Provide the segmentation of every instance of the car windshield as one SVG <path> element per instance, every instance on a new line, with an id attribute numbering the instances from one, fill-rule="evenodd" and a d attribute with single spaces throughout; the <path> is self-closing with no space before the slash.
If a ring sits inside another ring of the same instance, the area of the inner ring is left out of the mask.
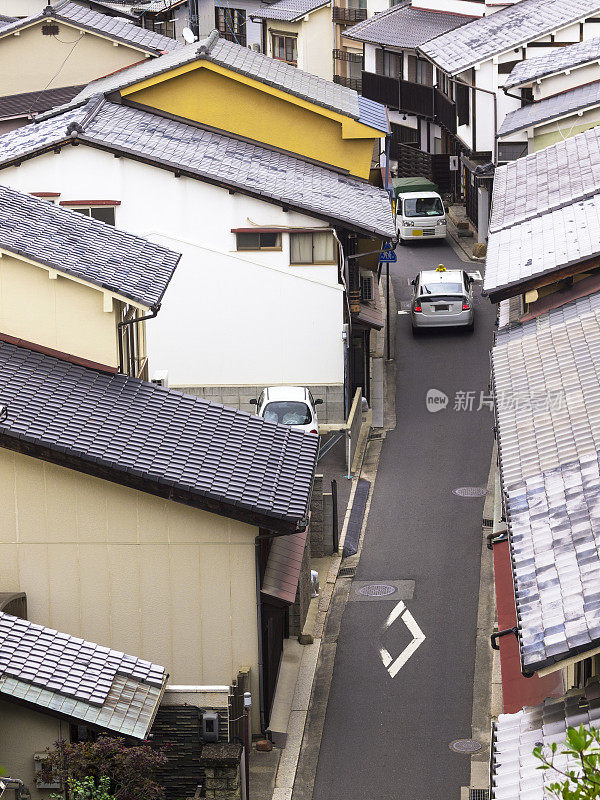
<path id="1" fill-rule="evenodd" d="M 461 283 L 447 282 L 442 283 L 425 281 L 420 284 L 420 293 L 423 295 L 461 295 L 464 293 L 464 289 Z"/>
<path id="2" fill-rule="evenodd" d="M 440 197 L 432 197 L 430 198 L 409 198 L 404 200 L 404 217 L 413 217 L 426 216 L 424 217 L 441 216 L 445 213 Z"/>
<path id="3" fill-rule="evenodd" d="M 303 402 L 293 401 L 275 401 L 267 404 L 263 413 L 263 417 L 267 420 L 286 425 L 306 425 L 311 423 L 312 417 L 310 410 L 307 404 Z"/>

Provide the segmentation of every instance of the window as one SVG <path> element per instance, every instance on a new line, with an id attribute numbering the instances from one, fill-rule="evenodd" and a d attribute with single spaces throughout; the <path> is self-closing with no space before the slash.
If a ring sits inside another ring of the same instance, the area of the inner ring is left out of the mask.
<path id="1" fill-rule="evenodd" d="M 416 83 L 428 86 L 433 86 L 433 67 L 431 63 L 422 59 L 417 59 L 416 64 Z"/>
<path id="2" fill-rule="evenodd" d="M 521 106 L 523 107 L 534 103 L 533 89 L 528 87 L 521 89 Z"/>
<path id="3" fill-rule="evenodd" d="M 361 296 L 362 301 L 373 301 L 373 276 L 361 274 L 360 276 Z"/>
<path id="4" fill-rule="evenodd" d="M 290 233 L 290 264 L 308 264 L 331 263 L 335 263 L 334 242 L 333 237 L 331 232 L 328 231 L 324 232 L 312 232 Z"/>
<path id="5" fill-rule="evenodd" d="M 391 52 L 383 51 L 383 55 L 382 74 L 389 77 L 396 78 L 402 78 L 402 54 L 398 54 Z"/>
<path id="6" fill-rule="evenodd" d="M 272 34 L 272 57 L 278 60 L 282 60 L 289 64 L 297 66 L 297 36 L 293 35 Z"/>
<path id="7" fill-rule="evenodd" d="M 281 234 L 277 232 L 263 232 L 258 231 L 254 232 L 240 232 L 236 233 L 237 245 L 237 250 L 247 250 L 251 251 L 264 250 L 281 250 Z"/>
<path id="8" fill-rule="evenodd" d="M 242 9 L 215 7 L 215 27 L 218 29 L 220 37 L 239 44 L 245 47 L 247 43 L 246 38 L 246 11 Z"/>
<path id="9" fill-rule="evenodd" d="M 115 225 L 115 211 L 114 207 L 110 206 L 84 207 L 86 206 L 70 206 L 71 210 L 84 215 L 101 221 L 110 225 Z"/>

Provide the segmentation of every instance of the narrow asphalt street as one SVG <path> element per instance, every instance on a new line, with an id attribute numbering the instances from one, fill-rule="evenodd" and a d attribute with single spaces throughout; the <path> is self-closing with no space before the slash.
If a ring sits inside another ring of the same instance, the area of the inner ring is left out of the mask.
<path id="1" fill-rule="evenodd" d="M 404 603 L 426 638 L 392 677 L 383 662 L 382 647 L 395 661 L 413 638 L 405 623 L 410 617 L 399 617 L 383 632 L 383 624 L 404 595 L 363 602 L 348 600 L 342 621 L 314 791 L 314 800 L 459 800 L 461 785 L 469 785 L 469 756 L 456 754 L 448 746 L 453 740 L 470 737 L 483 499 L 462 498 L 452 493 L 458 487 L 485 487 L 490 463 L 493 418 L 488 406 L 479 409 L 481 392 L 487 400 L 490 350 L 495 312 L 487 299 L 480 299 L 481 282 L 475 285 L 476 333 L 443 330 L 412 338 L 409 314 L 398 314 L 396 344 L 396 399 L 397 425 L 384 442 L 362 554 L 354 581 L 414 580 L 414 595 Z M 475 272 L 481 265 L 461 262 L 448 245 L 425 242 L 397 249 L 398 263 L 391 267 L 398 308 L 406 308 L 411 289 L 409 282 L 420 269 L 434 268 L 439 263 Z M 426 409 L 426 393 L 435 388 L 449 397 L 448 406 L 434 414 Z M 466 404 L 471 410 L 455 410 L 455 402 L 460 391 L 466 393 Z"/>

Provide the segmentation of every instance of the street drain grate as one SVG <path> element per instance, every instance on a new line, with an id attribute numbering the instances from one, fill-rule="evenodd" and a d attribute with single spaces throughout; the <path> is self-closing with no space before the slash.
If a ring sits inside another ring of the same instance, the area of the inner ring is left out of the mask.
<path id="1" fill-rule="evenodd" d="M 477 788 L 469 788 L 469 800 L 489 800 L 489 789 Z"/>
<path id="2" fill-rule="evenodd" d="M 393 594 L 397 591 L 397 587 L 387 584 L 374 583 L 363 586 L 358 590 L 360 594 L 371 597 L 382 597 Z"/>
<path id="3" fill-rule="evenodd" d="M 344 567 L 339 570 L 338 575 L 340 577 L 353 577 L 355 574 L 355 567 Z"/>
<path id="4" fill-rule="evenodd" d="M 494 523 L 493 519 L 487 518 L 483 518 L 483 527 L 486 527 L 493 528 L 494 524 Z"/>
<path id="5" fill-rule="evenodd" d="M 460 497 L 467 497 L 471 498 L 476 497 L 478 498 L 486 496 L 487 492 L 486 488 L 478 487 L 461 487 L 453 490 L 454 494 Z"/>
<path id="6" fill-rule="evenodd" d="M 459 739 L 451 742 L 449 746 L 451 750 L 457 753 L 472 755 L 481 751 L 483 747 L 480 743 L 472 739 Z"/>

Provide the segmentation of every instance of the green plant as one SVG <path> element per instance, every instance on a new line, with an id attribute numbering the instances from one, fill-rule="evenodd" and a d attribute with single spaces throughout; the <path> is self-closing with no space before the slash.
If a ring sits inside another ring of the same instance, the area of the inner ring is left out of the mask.
<path id="1" fill-rule="evenodd" d="M 592 727 L 586 728 L 582 725 L 577 728 L 569 727 L 561 750 L 557 743 L 553 743 L 547 748 L 536 746 L 533 751 L 534 756 L 542 762 L 537 769 L 553 771 L 558 777 L 544 788 L 549 795 L 560 800 L 595 800 L 600 797 L 600 732 Z M 566 756 L 568 761 L 566 765 L 556 763 L 557 755 Z"/>
<path id="2" fill-rule="evenodd" d="M 166 758 L 162 752 L 154 750 L 147 743 L 129 746 L 123 738 L 104 736 L 99 736 L 97 740 L 74 743 L 68 743 L 62 740 L 55 743 L 55 748 L 48 751 L 48 766 L 66 788 L 65 793 L 57 796 L 63 800 L 135 800 L 164 800 L 164 789 L 155 781 L 157 769 L 166 763 Z M 83 790 L 90 790 L 89 780 L 99 790 L 103 779 L 106 796 L 99 794 L 74 794 L 68 781 L 87 782 Z"/>
<path id="3" fill-rule="evenodd" d="M 88 776 L 82 780 L 71 778 L 67 778 L 67 794 L 70 800 L 115 800 L 114 795 L 110 794 L 110 779 L 105 776 L 100 778 L 97 785 L 93 777 Z M 52 794 L 50 800 L 64 800 L 64 795 Z"/>

